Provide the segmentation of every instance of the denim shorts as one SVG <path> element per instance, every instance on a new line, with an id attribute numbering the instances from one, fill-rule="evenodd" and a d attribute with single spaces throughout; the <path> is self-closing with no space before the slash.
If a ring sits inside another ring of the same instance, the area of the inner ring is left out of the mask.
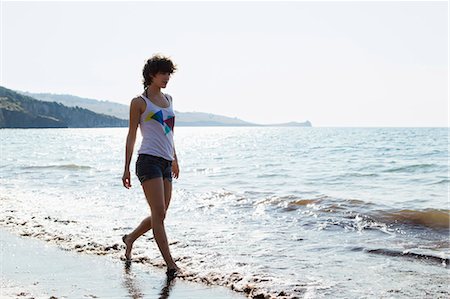
<path id="1" fill-rule="evenodd" d="M 161 157 L 154 156 L 145 154 L 139 154 L 138 158 L 136 162 L 136 174 L 142 184 L 145 180 L 160 177 L 167 179 L 172 183 L 172 161 L 167 160 Z"/>

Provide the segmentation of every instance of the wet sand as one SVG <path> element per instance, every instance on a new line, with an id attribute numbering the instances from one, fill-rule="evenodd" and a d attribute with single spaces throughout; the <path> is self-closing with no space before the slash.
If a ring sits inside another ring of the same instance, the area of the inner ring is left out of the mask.
<path id="1" fill-rule="evenodd" d="M 223 287 L 214 287 L 184 281 L 178 277 L 168 282 L 164 270 L 139 264 L 132 264 L 128 267 L 125 263 L 105 256 L 95 256 L 66 251 L 40 240 L 20 237 L 0 228 L 1 246 L 1 298 L 158 298 L 218 298 L 246 298 Z"/>

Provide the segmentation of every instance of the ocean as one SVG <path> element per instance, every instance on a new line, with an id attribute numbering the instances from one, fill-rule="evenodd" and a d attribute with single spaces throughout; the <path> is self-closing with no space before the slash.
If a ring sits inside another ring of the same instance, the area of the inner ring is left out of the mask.
<path id="1" fill-rule="evenodd" d="M 186 280 L 225 286 L 253 297 L 261 296 L 283 298 L 446 298 L 450 297 L 449 184 L 449 128 L 315 128 L 293 127 L 175 127 L 175 142 L 180 164 L 180 178 L 173 183 L 173 195 L 166 219 L 166 229 L 172 253 L 178 264 L 184 271 Z M 41 239 L 67 250 L 88 254 L 106 255 L 113 259 L 123 258 L 124 248 L 120 236 L 131 231 L 150 211 L 137 178 L 134 174 L 138 140 L 132 162 L 132 187 L 129 191 L 121 185 L 127 128 L 105 128 L 101 129 L 1 129 L 1 173 L 0 200 L 2 211 L 0 226 L 19 235 Z M 165 267 L 152 234 L 148 233 L 134 243 L 133 263 L 150 270 L 154 267 Z"/>

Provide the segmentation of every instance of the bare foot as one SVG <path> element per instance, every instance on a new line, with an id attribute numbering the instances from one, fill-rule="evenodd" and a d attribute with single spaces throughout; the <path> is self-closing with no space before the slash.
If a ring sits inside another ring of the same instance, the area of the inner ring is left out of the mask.
<path id="1" fill-rule="evenodd" d="M 131 253 L 133 242 L 130 242 L 129 238 L 127 234 L 126 234 L 122 237 L 122 241 L 125 243 L 126 247 L 125 256 L 126 260 L 131 260 Z"/>
<path id="2" fill-rule="evenodd" d="M 174 277 L 181 273 L 181 269 L 174 263 L 169 266 L 167 266 L 167 270 L 166 273 L 168 277 Z"/>
<path id="3" fill-rule="evenodd" d="M 166 274 L 169 279 L 174 278 L 177 276 L 179 276 L 181 272 L 181 269 L 175 265 L 174 267 L 168 267 L 166 273 Z"/>

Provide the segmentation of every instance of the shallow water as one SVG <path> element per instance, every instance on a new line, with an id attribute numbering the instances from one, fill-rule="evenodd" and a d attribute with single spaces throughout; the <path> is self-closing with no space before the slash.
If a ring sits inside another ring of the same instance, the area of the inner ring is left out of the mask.
<path id="1" fill-rule="evenodd" d="M 198 128 L 178 127 L 175 132 L 175 142 L 181 166 L 180 180 L 174 181 L 174 192 L 166 223 L 173 254 L 187 273 L 185 279 L 222 285 L 254 295 L 261 294 L 282 297 L 320 298 L 325 297 L 446 297 L 450 294 L 448 286 L 449 272 L 448 128 Z M 18 233 L 48 240 L 70 250 L 119 257 L 124 254 L 120 237 L 131 230 L 150 212 L 136 177 L 132 177 L 133 189 L 127 190 L 121 186 L 126 128 L 102 129 L 1 130 L 1 203 L 4 216 L 0 224 Z M 149 232 L 145 237 L 136 242 L 133 257 L 136 262 L 162 267 L 163 262 Z"/>
<path id="2" fill-rule="evenodd" d="M 120 260 L 90 255 L 82 255 L 75 252 L 66 252 L 39 240 L 19 237 L 0 229 L 0 233 L 2 261 L 2 274 L 0 278 L 0 298 L 106 298 L 111 299 L 127 298 L 140 299 L 147 298 L 172 299 L 201 298 L 228 299 L 243 299 L 247 297 L 221 287 L 207 287 L 203 285 L 176 280 L 167 279 L 163 270 L 151 268 L 150 272 L 147 266 L 138 264 L 124 264 Z"/>

